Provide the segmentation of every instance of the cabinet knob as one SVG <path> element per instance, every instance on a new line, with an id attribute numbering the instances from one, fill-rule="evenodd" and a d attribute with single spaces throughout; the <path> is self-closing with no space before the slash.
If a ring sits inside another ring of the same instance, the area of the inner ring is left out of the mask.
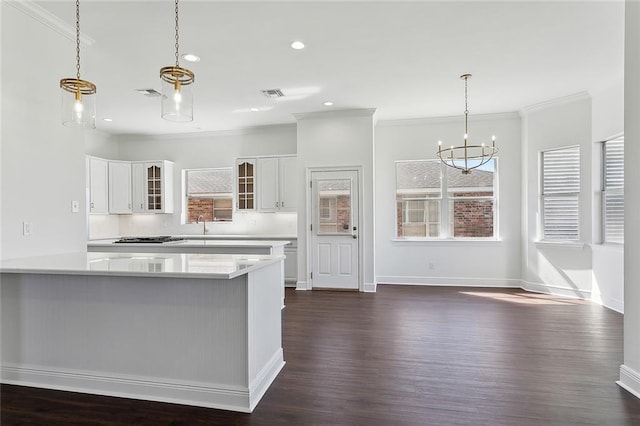
<path id="1" fill-rule="evenodd" d="M 279 207 L 279 202 L 276 202 L 276 207 Z"/>
<path id="2" fill-rule="evenodd" d="M 94 209 L 94 204 L 92 201 L 90 205 L 92 209 L 93 207 Z"/>
<path id="3" fill-rule="evenodd" d="M 131 209 L 132 207 L 131 203 L 128 204 L 128 209 Z"/>

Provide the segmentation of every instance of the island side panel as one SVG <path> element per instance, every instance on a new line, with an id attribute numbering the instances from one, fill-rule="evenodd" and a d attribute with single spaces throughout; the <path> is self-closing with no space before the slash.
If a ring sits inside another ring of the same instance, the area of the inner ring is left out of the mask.
<path id="1" fill-rule="evenodd" d="M 247 274 L 230 280 L 21 274 L 2 274 L 1 288 L 2 302 L 2 382 L 11 383 L 204 406 L 249 411 L 248 371 Z"/>
<path id="2" fill-rule="evenodd" d="M 283 280 L 283 260 L 252 272 L 248 276 L 248 318 L 247 325 L 249 362 L 248 367 L 250 400 L 251 410 L 255 407 L 284 365 L 282 342 L 282 315 L 281 284 Z"/>

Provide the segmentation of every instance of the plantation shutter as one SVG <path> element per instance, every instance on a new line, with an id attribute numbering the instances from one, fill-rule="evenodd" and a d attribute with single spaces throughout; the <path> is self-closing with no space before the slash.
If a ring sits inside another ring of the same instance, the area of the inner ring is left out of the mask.
<path id="1" fill-rule="evenodd" d="M 604 225 L 603 236 L 605 242 L 624 243 L 624 138 L 619 138 L 604 142 L 604 150 L 603 175 L 604 179 L 603 210 L 603 221 Z"/>
<path id="2" fill-rule="evenodd" d="M 542 201 L 543 223 L 543 239 L 551 241 L 577 241 L 579 237 L 579 203 L 580 181 L 580 155 L 579 146 L 542 152 Z"/>

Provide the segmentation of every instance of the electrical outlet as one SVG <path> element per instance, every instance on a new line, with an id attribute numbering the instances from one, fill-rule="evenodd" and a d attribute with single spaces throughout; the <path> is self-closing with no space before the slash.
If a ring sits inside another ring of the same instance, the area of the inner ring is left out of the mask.
<path id="1" fill-rule="evenodd" d="M 76 200 L 72 200 L 71 203 L 71 209 L 72 213 L 78 213 L 79 211 L 79 202 Z"/>
<path id="2" fill-rule="evenodd" d="M 32 224 L 31 222 L 23 221 L 23 235 L 26 236 L 30 236 L 32 232 Z"/>
<path id="3" fill-rule="evenodd" d="M 429 263 L 429 269 L 432 270 L 436 267 L 435 266 L 434 263 L 430 262 Z"/>

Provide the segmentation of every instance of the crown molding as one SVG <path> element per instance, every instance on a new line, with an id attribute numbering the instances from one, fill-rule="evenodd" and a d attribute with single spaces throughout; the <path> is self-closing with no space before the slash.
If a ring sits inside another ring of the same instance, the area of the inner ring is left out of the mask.
<path id="1" fill-rule="evenodd" d="M 198 139 L 210 137 L 232 136 L 253 134 L 276 133 L 290 131 L 295 133 L 297 126 L 294 122 L 293 124 L 281 124 L 258 126 L 226 130 L 198 132 L 163 134 L 151 135 L 153 134 L 119 134 L 111 135 L 118 138 L 119 141 L 161 140 L 178 139 L 182 140 L 187 139 Z"/>
<path id="2" fill-rule="evenodd" d="M 428 125 L 446 123 L 458 123 L 464 119 L 463 114 L 458 116 L 428 117 L 402 119 L 380 120 L 378 122 L 378 127 L 412 126 Z M 468 117 L 470 122 L 487 121 L 499 120 L 520 119 L 520 116 L 518 112 L 504 112 L 502 113 L 474 114 Z"/>
<path id="3" fill-rule="evenodd" d="M 579 101 L 584 100 L 591 99 L 590 93 L 586 91 L 580 92 L 562 97 L 549 100 L 539 103 L 528 106 L 523 107 L 519 112 L 521 117 L 523 117 L 530 113 L 546 109 L 554 106 L 558 106 Z"/>
<path id="4" fill-rule="evenodd" d="M 3 3 L 11 6 L 44 25 L 72 41 L 76 41 L 76 31 L 75 27 L 70 25 L 48 11 L 31 0 L 3 0 Z M 83 45 L 90 46 L 94 44 L 95 40 L 81 32 L 80 35 L 80 40 Z"/>
<path id="5" fill-rule="evenodd" d="M 296 113 L 292 114 L 296 119 L 298 121 L 312 119 L 332 118 L 345 117 L 373 117 L 377 109 L 373 108 L 369 108 L 365 109 L 363 108 L 361 109 L 348 109 L 340 110 L 326 111 L 303 113 Z"/>

